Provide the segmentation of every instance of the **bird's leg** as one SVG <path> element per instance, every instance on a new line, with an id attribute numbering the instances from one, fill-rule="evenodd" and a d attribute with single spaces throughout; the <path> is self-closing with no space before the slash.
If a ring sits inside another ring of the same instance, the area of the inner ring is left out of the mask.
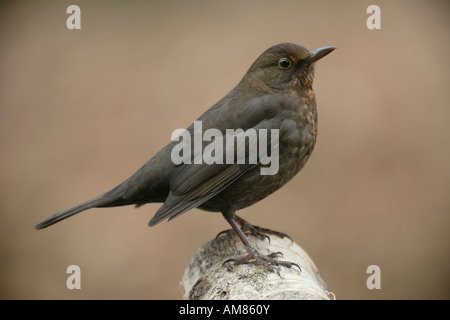
<path id="1" fill-rule="evenodd" d="M 288 235 L 287 234 L 270 229 L 257 226 L 253 225 L 239 216 L 235 215 L 235 221 L 241 226 L 241 230 L 246 234 L 250 234 L 256 237 L 261 240 L 263 240 L 267 238 L 270 243 L 270 239 L 269 235 L 273 235 L 277 236 L 281 238 L 288 238 L 292 243 L 292 238 Z"/>
<path id="2" fill-rule="evenodd" d="M 268 255 L 264 255 L 258 252 L 250 243 L 246 237 L 244 233 L 238 225 L 235 220 L 236 217 L 233 210 L 226 210 L 228 211 L 222 212 L 224 217 L 231 226 L 238 236 L 242 242 L 248 254 L 246 256 L 239 258 L 226 260 L 223 264 L 230 262 L 232 262 L 236 265 L 249 263 L 253 261 L 257 262 L 263 265 L 271 271 L 276 270 L 279 272 L 278 268 L 275 266 L 284 266 L 290 268 L 293 266 L 297 266 L 301 270 L 297 264 L 291 262 L 285 261 L 280 261 L 276 258 L 280 255 L 282 256 L 282 252 L 275 252 Z"/>
<path id="3" fill-rule="evenodd" d="M 239 216 L 235 215 L 234 218 L 235 222 L 238 223 L 243 233 L 247 235 L 249 234 L 261 240 L 267 239 L 270 244 L 270 239 L 269 235 L 273 235 L 277 236 L 281 238 L 287 238 L 292 241 L 292 238 L 287 234 L 270 229 L 257 226 L 253 225 Z M 221 236 L 228 233 L 233 232 L 233 229 L 227 229 L 217 234 L 216 239 Z"/>

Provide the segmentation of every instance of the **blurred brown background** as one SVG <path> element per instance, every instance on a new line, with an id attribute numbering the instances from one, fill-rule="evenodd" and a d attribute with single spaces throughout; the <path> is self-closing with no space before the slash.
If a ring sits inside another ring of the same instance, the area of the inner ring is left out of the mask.
<path id="1" fill-rule="evenodd" d="M 34 225 L 57 212 L 108 190 L 128 177 L 169 141 L 172 130 L 186 126 L 236 85 L 255 58 L 268 47 L 281 42 L 296 42 L 311 49 L 332 44 L 339 48 L 317 64 L 315 85 L 319 114 L 319 134 L 315 152 L 302 172 L 281 190 L 240 214 L 255 224 L 286 232 L 311 255 L 337 299 L 450 299 L 450 168 L 449 5 L 444 1 L 173 1 L 15 1 L 3 2 L 0 11 L 0 299 L 179 299 L 179 281 L 194 252 L 227 226 L 220 215 L 194 210 L 168 223 L 151 228 L 146 225 L 160 204 L 149 204 L 137 210 L 130 207 L 91 210 L 44 230 L 35 232 Z M 82 275 L 81 290 L 66 289 L 66 267 L 72 264 L 80 265 Z M 81 31 L 66 29 L 66 9 L 71 3 L 81 7 Z M 381 30 L 366 29 L 366 8 L 373 3 L 381 7 Z M 381 267 L 381 290 L 366 289 L 366 268 L 373 263 Z"/>

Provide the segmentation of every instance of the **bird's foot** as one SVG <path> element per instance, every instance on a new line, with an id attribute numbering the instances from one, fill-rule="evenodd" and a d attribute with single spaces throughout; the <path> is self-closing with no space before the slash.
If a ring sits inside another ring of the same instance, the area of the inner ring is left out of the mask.
<path id="1" fill-rule="evenodd" d="M 270 244 L 270 239 L 269 235 L 274 235 L 280 238 L 288 238 L 292 243 L 292 238 L 288 235 L 284 233 L 280 232 L 270 229 L 257 226 L 253 225 L 247 221 L 235 215 L 235 219 L 237 223 L 241 226 L 241 230 L 246 234 L 248 234 L 252 235 L 261 240 L 268 239 L 268 240 Z"/>
<path id="2" fill-rule="evenodd" d="M 279 266 L 283 266 L 289 268 L 295 266 L 301 271 L 300 266 L 292 262 L 278 260 L 279 255 L 281 257 L 284 255 L 280 252 L 274 252 L 267 255 L 264 255 L 260 253 L 253 248 L 247 248 L 248 255 L 238 258 L 227 259 L 223 264 L 223 266 L 228 263 L 232 263 L 235 265 L 246 264 L 254 262 L 262 265 L 271 271 L 276 271 L 279 275 L 280 271 Z"/>
<path id="3" fill-rule="evenodd" d="M 216 240 L 220 237 L 224 235 L 228 235 L 235 234 L 234 230 L 232 229 L 226 229 L 228 230 L 224 230 L 218 233 L 215 238 Z"/>
<path id="4" fill-rule="evenodd" d="M 293 242 L 292 238 L 287 234 L 270 229 L 261 227 L 254 225 L 243 219 L 235 215 L 236 222 L 240 225 L 241 229 L 245 235 L 251 235 L 259 239 L 259 240 L 263 240 L 267 239 L 270 243 L 270 235 L 274 235 L 280 238 L 288 238 L 292 242 Z M 218 233 L 216 236 L 217 240 L 220 236 L 227 235 L 233 233 L 234 235 L 234 229 L 228 229 Z"/>

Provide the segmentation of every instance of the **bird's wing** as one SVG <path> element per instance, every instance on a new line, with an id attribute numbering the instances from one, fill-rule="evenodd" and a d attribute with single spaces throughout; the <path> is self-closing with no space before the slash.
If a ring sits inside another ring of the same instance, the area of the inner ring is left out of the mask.
<path id="1" fill-rule="evenodd" d="M 152 226 L 168 218 L 171 219 L 200 205 L 216 195 L 226 188 L 245 173 L 259 165 L 264 159 L 258 156 L 256 163 L 249 163 L 249 145 L 248 141 L 243 134 L 232 136 L 224 134 L 223 140 L 225 144 L 226 139 L 236 138 L 234 146 L 234 154 L 236 154 L 236 147 L 243 138 L 245 142 L 245 163 L 241 164 L 236 163 L 230 164 L 208 164 L 203 163 L 199 164 L 184 164 L 177 167 L 173 172 L 170 181 L 170 192 L 165 202 L 159 209 L 148 225 Z M 244 130 L 253 129 L 258 133 L 260 129 L 266 129 L 269 134 L 271 129 L 277 129 L 280 125 L 280 108 L 282 107 L 279 100 L 266 96 L 266 97 L 255 99 L 246 106 L 242 107 L 237 111 L 239 114 L 239 128 Z M 268 134 L 267 145 L 268 152 L 273 149 L 278 147 L 278 136 Z M 227 113 L 228 116 L 223 118 L 219 127 L 220 132 L 225 133 L 224 125 L 226 126 L 230 117 L 236 118 L 236 113 L 230 108 Z M 227 150 L 223 152 L 225 158 Z"/>

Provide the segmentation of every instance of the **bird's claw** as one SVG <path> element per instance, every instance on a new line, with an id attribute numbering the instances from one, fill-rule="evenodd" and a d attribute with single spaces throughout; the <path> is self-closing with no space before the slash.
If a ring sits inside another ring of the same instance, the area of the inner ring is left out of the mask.
<path id="1" fill-rule="evenodd" d="M 270 244 L 270 239 L 269 235 L 274 235 L 279 237 L 280 238 L 287 238 L 292 242 L 293 242 L 292 238 L 288 235 L 287 234 L 270 229 L 257 226 L 253 225 L 247 221 L 237 216 L 235 216 L 235 220 L 240 224 L 242 230 L 245 234 L 249 234 L 261 240 L 263 240 L 267 239 Z"/>
<path id="2" fill-rule="evenodd" d="M 232 233 L 234 234 L 234 231 L 231 229 L 226 229 L 228 230 L 224 230 L 218 233 L 215 238 L 216 240 L 222 236 Z"/>
<path id="3" fill-rule="evenodd" d="M 271 271 L 275 271 L 280 275 L 280 270 L 277 266 L 283 266 L 289 268 L 296 266 L 301 273 L 301 267 L 297 264 L 292 262 L 286 261 L 281 261 L 276 258 L 284 256 L 281 252 L 274 252 L 267 255 L 263 255 L 256 251 L 254 251 L 243 257 L 237 258 L 230 258 L 223 262 L 222 266 L 226 266 L 225 265 L 232 262 L 234 265 L 247 264 L 253 262 L 255 262 L 262 265 Z"/>

